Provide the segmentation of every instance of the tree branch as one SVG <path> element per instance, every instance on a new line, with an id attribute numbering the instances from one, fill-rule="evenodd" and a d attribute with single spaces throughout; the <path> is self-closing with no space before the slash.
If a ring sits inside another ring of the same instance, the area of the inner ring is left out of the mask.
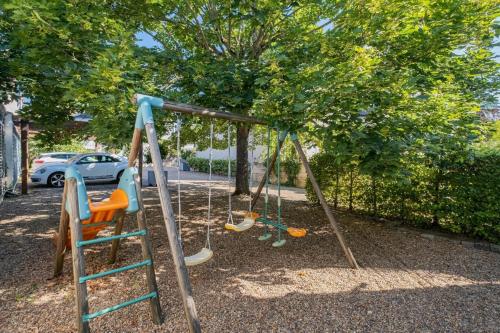
<path id="1" fill-rule="evenodd" d="M 194 17 L 194 24 L 197 28 L 201 37 L 202 47 L 206 49 L 206 50 L 214 53 L 217 55 L 222 55 L 224 54 L 224 50 L 222 47 L 222 52 L 221 52 L 214 47 L 209 44 L 204 31 L 197 17 L 198 16 L 194 10 L 189 2 L 186 2 L 189 10 L 191 11 L 191 13 Z"/>

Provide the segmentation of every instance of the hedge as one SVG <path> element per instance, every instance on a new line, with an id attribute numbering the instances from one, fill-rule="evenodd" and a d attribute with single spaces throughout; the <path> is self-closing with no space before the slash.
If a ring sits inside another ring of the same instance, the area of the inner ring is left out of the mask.
<path id="1" fill-rule="evenodd" d="M 204 158 L 194 157 L 187 157 L 187 161 L 190 167 L 195 171 L 207 173 L 209 172 L 209 160 Z M 226 176 L 228 172 L 228 165 L 227 160 L 212 160 L 212 174 L 222 175 Z M 232 176 L 235 176 L 236 168 L 236 163 L 233 159 L 231 162 L 231 172 Z"/>
<path id="2" fill-rule="evenodd" d="M 477 151 L 473 159 L 452 164 L 447 170 L 436 170 L 422 164 L 408 163 L 404 171 L 393 177 L 373 177 L 361 173 L 356 166 L 348 166 L 338 167 L 334 165 L 335 158 L 324 153 L 316 154 L 311 160 L 311 167 L 328 201 L 337 208 L 345 209 L 364 214 L 391 219 L 397 219 L 410 224 L 422 226 L 436 226 L 455 233 L 461 233 L 499 243 L 500 239 L 500 150 Z M 309 182 L 306 186 L 307 198 L 312 202 L 318 202 Z"/>

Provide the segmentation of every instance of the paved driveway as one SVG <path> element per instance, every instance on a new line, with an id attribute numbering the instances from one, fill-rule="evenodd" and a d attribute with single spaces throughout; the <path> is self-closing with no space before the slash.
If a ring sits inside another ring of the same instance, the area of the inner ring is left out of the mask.
<path id="1" fill-rule="evenodd" d="M 190 185 L 199 185 L 203 183 L 208 187 L 208 174 L 199 172 L 187 171 L 180 171 L 181 187 L 183 184 Z M 306 201 L 305 190 L 300 188 L 281 186 L 281 195 L 284 199 L 293 200 Z M 228 188 L 227 177 L 212 174 L 213 188 L 220 189 Z M 175 184 L 177 181 L 178 174 L 177 168 L 171 167 L 165 167 L 164 170 L 168 172 L 168 179 L 169 185 Z M 152 170 L 152 167 L 144 167 L 143 176 L 143 185 L 147 186 L 148 183 L 147 178 L 148 171 Z M 273 185 L 270 185 L 269 192 L 270 195 L 277 195 L 277 186 Z M 252 189 L 253 192 L 257 189 L 258 183 L 254 183 Z M 234 176 L 231 179 L 231 186 L 234 191 Z M 262 192 L 263 196 L 265 192 L 265 187 Z"/>

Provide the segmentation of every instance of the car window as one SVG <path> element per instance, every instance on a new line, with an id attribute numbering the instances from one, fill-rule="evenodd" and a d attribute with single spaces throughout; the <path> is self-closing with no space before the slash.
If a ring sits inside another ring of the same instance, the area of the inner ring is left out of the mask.
<path id="1" fill-rule="evenodd" d="M 99 161 L 99 155 L 89 155 L 80 159 L 78 163 L 83 164 L 98 163 Z"/>
<path id="2" fill-rule="evenodd" d="M 101 162 L 106 163 L 119 162 L 119 160 L 114 158 L 110 156 L 104 156 L 106 155 L 102 156 Z"/>
<path id="3" fill-rule="evenodd" d="M 79 158 L 78 155 L 74 155 L 76 156 L 73 156 L 66 162 L 71 163 L 72 163 L 78 159 Z"/>
<path id="4" fill-rule="evenodd" d="M 63 154 L 55 154 L 51 156 L 52 158 L 61 159 L 67 159 L 67 155 Z"/>

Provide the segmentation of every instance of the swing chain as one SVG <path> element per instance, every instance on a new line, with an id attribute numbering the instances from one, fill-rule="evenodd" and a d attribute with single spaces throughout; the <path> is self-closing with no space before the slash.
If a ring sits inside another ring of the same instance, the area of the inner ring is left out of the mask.
<path id="1" fill-rule="evenodd" d="M 277 154 L 277 168 L 276 172 L 277 182 L 277 220 L 278 224 L 281 224 L 281 182 L 280 178 L 281 178 L 280 164 L 281 157 L 280 150 L 280 145 L 281 135 L 280 130 L 281 129 L 277 128 L 277 144 L 276 148 Z M 282 232 L 281 229 L 278 229 L 278 241 L 280 241 Z"/>
<path id="2" fill-rule="evenodd" d="M 255 147 L 253 146 L 254 142 L 253 134 L 250 129 L 249 134 L 249 144 L 251 148 L 250 168 L 250 172 L 249 188 L 250 192 L 249 197 L 249 213 L 252 213 L 252 196 L 253 178 L 253 174 L 254 154 L 254 149 Z"/>
<path id="3" fill-rule="evenodd" d="M 227 223 L 230 224 L 234 224 L 232 212 L 232 203 L 231 182 L 231 124 L 229 121 L 227 134 L 228 146 L 228 155 L 227 153 L 228 171 L 227 180 L 228 186 L 228 214 Z"/>
<path id="4" fill-rule="evenodd" d="M 213 137 L 213 128 L 214 130 L 213 120 L 211 120 L 210 125 L 210 135 L 209 158 L 209 177 L 208 184 L 209 182 L 208 189 L 208 199 L 207 222 L 207 230 L 206 247 L 211 250 L 210 236 L 211 216 L 211 205 L 212 183 L 212 171 Z"/>
<path id="5" fill-rule="evenodd" d="M 182 239 L 182 228 L 181 197 L 181 182 L 180 178 L 181 166 L 180 137 L 180 133 L 182 122 L 179 113 L 175 113 L 176 119 L 177 144 L 177 186 L 178 208 L 178 238 L 181 243 Z"/>
<path id="6" fill-rule="evenodd" d="M 267 146 L 266 165 L 265 186 L 265 198 L 264 213 L 263 215 L 264 219 L 267 219 L 268 215 L 269 192 L 269 181 L 270 171 L 269 167 L 270 165 L 270 156 L 271 134 L 271 129 L 269 126 L 267 129 Z M 264 234 L 270 233 L 269 232 L 269 228 L 267 224 L 265 224 L 265 229 Z"/>

